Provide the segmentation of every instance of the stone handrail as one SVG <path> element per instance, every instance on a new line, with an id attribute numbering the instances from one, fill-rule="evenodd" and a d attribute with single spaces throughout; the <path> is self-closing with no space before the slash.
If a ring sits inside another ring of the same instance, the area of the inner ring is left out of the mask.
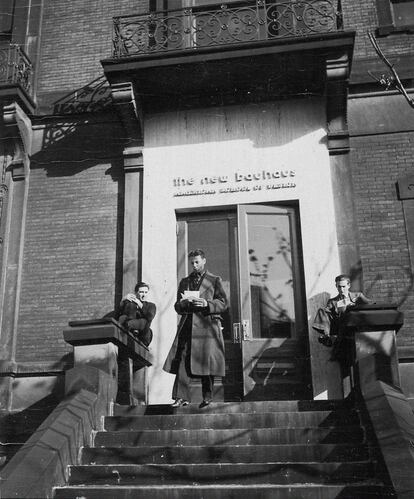
<path id="1" fill-rule="evenodd" d="M 139 370 L 151 364 L 151 354 L 147 347 L 136 340 L 113 319 L 71 322 L 64 332 L 64 339 L 74 347 L 74 367 L 65 373 L 65 397 L 62 401 L 3 469 L 0 475 L 0 487 L 2 499 L 17 498 L 45 499 L 53 497 L 53 487 L 64 484 L 67 478 L 67 466 L 78 463 L 79 447 L 91 445 L 93 430 L 102 429 L 103 417 L 112 414 L 112 408 L 119 392 L 118 385 L 122 370 L 121 363 L 126 361 L 126 373 L 123 378 L 126 383 L 127 403 L 134 402 L 132 380 L 133 370 Z M 142 377 L 137 381 L 144 382 Z M 144 387 L 140 390 L 145 393 Z"/>
<path id="2" fill-rule="evenodd" d="M 117 377 L 118 392 L 111 403 L 117 400 L 122 403 L 134 405 L 138 403 L 145 403 L 145 372 L 142 368 L 150 366 L 152 357 L 150 350 L 142 343 L 134 337 L 113 318 L 105 318 L 83 321 L 71 321 L 68 326 L 63 332 L 64 340 L 74 347 L 74 360 L 75 366 L 86 365 L 93 365 Z"/>
<path id="3" fill-rule="evenodd" d="M 389 475 L 390 480 L 399 499 L 408 499 L 414 497 L 414 451 L 412 443 L 414 439 L 414 415 L 409 402 L 401 389 L 396 342 L 396 334 L 403 324 L 403 314 L 394 306 L 385 305 L 375 310 L 371 307 L 365 307 L 356 308 L 349 312 L 343 325 L 348 335 L 354 337 L 354 359 L 353 368 L 355 376 L 354 385 L 356 396 L 365 407 L 367 415 L 371 423 Z"/>

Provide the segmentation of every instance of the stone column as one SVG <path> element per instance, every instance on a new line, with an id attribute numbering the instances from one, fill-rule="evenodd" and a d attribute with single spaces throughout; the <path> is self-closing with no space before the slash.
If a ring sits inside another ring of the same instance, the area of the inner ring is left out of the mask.
<path id="1" fill-rule="evenodd" d="M 135 95 L 133 82 L 119 82 L 111 84 L 111 91 L 115 107 L 120 117 L 128 139 L 128 146 L 123 150 L 124 171 L 125 175 L 124 188 L 124 238 L 123 261 L 123 293 L 131 292 L 137 281 L 141 279 L 142 259 L 142 212 L 143 178 L 143 113 L 139 102 Z"/>
<path id="2" fill-rule="evenodd" d="M 24 241 L 25 222 L 29 177 L 29 161 L 27 152 L 30 148 L 31 138 L 31 123 L 27 116 L 20 106 L 15 102 L 3 107 L 3 117 L 5 142 L 6 146 L 3 152 L 2 199 L 0 216 L 1 238 L 0 254 L 1 258 L 0 283 L 0 409 L 7 410 L 11 408 L 11 388 L 12 380 L 17 368 L 15 362 L 17 338 L 17 327 L 19 307 Z"/>
<path id="3" fill-rule="evenodd" d="M 142 273 L 142 208 L 143 186 L 143 157 L 141 148 L 129 148 L 124 150 L 124 228 L 123 251 L 123 295 L 129 292 L 133 291 L 135 284 L 141 279 Z"/>
<path id="4" fill-rule="evenodd" d="M 142 230 L 143 208 L 143 164 L 144 122 L 142 108 L 134 90 L 133 82 L 111 82 L 111 91 L 115 106 L 122 121 L 130 145 L 123 150 L 124 172 L 124 228 L 123 251 L 123 295 L 133 290 L 136 284 L 142 277 L 142 244 L 143 234 Z M 133 375 L 133 384 L 132 391 L 138 399 L 146 401 L 147 369 L 143 368 L 136 371 Z M 134 368 L 131 359 L 124 359 L 127 364 L 122 367 L 132 373 Z"/>
<path id="5" fill-rule="evenodd" d="M 334 200 L 336 225 L 337 231 L 338 249 L 342 272 L 350 274 L 354 289 L 361 289 L 362 280 L 359 250 L 358 235 L 353 195 L 353 187 L 349 153 L 350 153 L 349 136 L 347 117 L 347 105 L 349 70 L 349 59 L 348 54 L 344 54 L 340 57 L 327 60 L 327 84 L 326 88 L 327 96 L 327 128 L 328 148 L 330 156 L 332 185 Z"/>

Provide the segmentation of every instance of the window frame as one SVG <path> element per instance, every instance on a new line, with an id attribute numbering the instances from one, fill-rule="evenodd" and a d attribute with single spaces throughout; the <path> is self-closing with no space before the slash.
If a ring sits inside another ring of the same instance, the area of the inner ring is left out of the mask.
<path id="1" fill-rule="evenodd" d="M 403 32 L 407 33 L 414 33 L 414 24 L 400 25 L 396 25 L 394 21 L 393 10 L 393 0 L 376 0 L 377 8 L 378 21 L 379 25 L 377 31 L 377 36 L 386 36 L 393 33 L 399 33 Z"/>

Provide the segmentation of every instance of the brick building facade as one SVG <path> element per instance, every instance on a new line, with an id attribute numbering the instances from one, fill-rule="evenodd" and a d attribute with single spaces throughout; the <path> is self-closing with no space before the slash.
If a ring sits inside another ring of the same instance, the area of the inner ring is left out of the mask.
<path id="1" fill-rule="evenodd" d="M 412 174 L 414 130 L 414 111 L 396 91 L 384 92 L 367 72 L 379 75 L 385 70 L 367 37 L 367 31 L 377 32 L 380 46 L 395 65 L 408 89 L 413 76 L 413 26 L 399 21 L 383 30 L 385 2 L 391 10 L 395 2 L 342 0 L 343 24 L 339 31 L 346 34 L 335 44 L 313 48 L 312 58 L 326 50 L 345 72 L 329 91 L 325 69 L 315 77 L 321 81 L 314 95 L 307 82 L 293 94 L 269 91 L 267 98 L 224 99 L 222 116 L 213 123 L 208 106 L 201 99 L 189 110 L 190 90 L 175 107 L 152 107 L 151 95 L 135 94 L 137 108 L 141 97 L 145 108 L 143 138 L 141 118 L 125 118 L 123 103 L 113 96 L 128 79 L 123 77 L 138 70 L 127 62 L 124 69 L 114 69 L 112 18 L 181 6 L 181 2 L 50 0 L 38 2 L 10 0 L 6 14 L 14 21 L 4 33 L 2 44 L 18 43 L 26 50 L 33 64 L 32 86 L 22 93 L 19 83 L 0 80 L 0 97 L 3 103 L 2 143 L 3 201 L 1 214 L 2 252 L 1 322 L 0 351 L 2 407 L 8 411 L 26 408 L 54 390 L 55 383 L 71 364 L 71 347 L 63 341 L 62 331 L 69 321 L 103 317 L 113 312 L 122 296 L 138 278 L 150 279 L 160 312 L 155 343 L 156 361 L 149 378 L 153 388 L 152 401 L 165 400 L 171 382 L 160 375 L 165 349 L 160 343 L 170 344 L 175 317 L 171 307 L 175 292 L 177 271 L 175 247 L 161 252 L 159 230 L 151 206 L 158 195 L 161 206 L 171 194 L 163 176 L 188 178 L 190 170 L 179 169 L 194 157 L 203 167 L 202 175 L 221 173 L 204 158 L 207 154 L 229 174 L 292 169 L 306 160 L 289 152 L 287 144 L 298 141 L 305 153 L 346 173 L 346 177 L 332 175 L 340 192 L 327 193 L 326 204 L 315 207 L 314 218 L 336 204 L 337 236 L 330 233 L 334 218 L 321 219 L 328 229 L 319 246 L 312 250 L 312 237 L 318 240 L 319 220 L 300 219 L 302 255 L 299 288 L 303 288 L 310 370 L 322 361 L 310 327 L 314 306 L 331 293 L 334 273 L 352 272 L 357 286 L 379 301 L 398 302 L 405 315 L 405 324 L 399 335 L 399 347 L 411 347 L 414 322 L 413 266 L 413 207 L 400 198 L 396 183 Z M 183 204 L 170 204 L 178 219 L 161 211 L 159 217 L 172 227 L 190 212 L 262 202 L 259 198 L 237 197 L 215 203 L 183 193 Z M 262 197 L 265 204 L 300 205 L 301 216 L 312 208 L 304 186 L 302 192 Z M 150 75 L 146 93 L 154 77 L 156 91 L 174 92 L 165 82 L 184 69 L 180 61 L 171 72 Z M 224 150 L 207 146 L 221 139 L 214 133 L 224 123 L 222 131 L 238 164 L 226 164 Z M 129 175 L 133 175 L 145 208 L 135 206 L 128 197 Z M 330 397 L 321 373 L 313 375 L 313 396 Z M 246 150 L 249 166 L 238 155 L 246 139 L 256 140 L 257 156 Z M 281 74 L 288 65 L 303 72 L 299 55 L 280 64 Z M 265 154 L 271 147 L 280 147 L 280 165 Z M 333 122 L 334 138 L 342 141 L 335 151 L 326 137 Z M 330 183 L 329 169 L 321 166 L 322 190 Z M 309 175 L 305 165 L 297 167 L 298 185 Z M 352 204 L 355 212 L 345 222 L 339 214 L 344 201 L 348 217 Z M 153 269 L 165 255 L 172 269 Z M 129 210 L 134 211 L 134 229 L 126 223 Z M 329 124 L 323 114 L 328 99 L 328 113 L 335 115 Z M 271 130 L 282 123 L 287 127 L 273 136 Z M 206 95 L 219 85 L 213 78 L 206 91 Z M 309 186 L 309 194 L 317 198 L 318 186 Z M 347 110 L 336 104 L 348 95 Z M 289 88 L 295 78 L 290 76 L 281 86 Z M 318 143 L 314 137 L 322 127 L 325 133 Z M 352 54 L 350 62 L 337 62 L 346 54 Z M 168 388 L 157 392 L 160 379 Z M 213 108 L 218 116 L 220 107 L 215 100 Z M 11 107 L 14 119 L 6 120 Z M 289 165 L 289 153 L 297 163 Z M 164 160 L 165 170 L 157 168 Z"/>

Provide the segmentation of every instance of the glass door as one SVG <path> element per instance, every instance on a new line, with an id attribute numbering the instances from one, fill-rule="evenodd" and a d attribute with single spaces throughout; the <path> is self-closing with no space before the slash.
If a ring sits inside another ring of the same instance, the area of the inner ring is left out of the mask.
<path id="1" fill-rule="evenodd" d="M 178 281 L 189 274 L 187 254 L 191 249 L 201 248 L 205 252 L 207 261 L 206 268 L 212 273 L 221 277 L 223 286 L 229 301 L 229 309 L 222 316 L 222 330 L 225 343 L 226 375 L 224 379 L 215 381 L 223 400 L 241 400 L 243 391 L 241 364 L 241 344 L 233 339 L 233 325 L 239 323 L 239 296 L 237 250 L 237 216 L 236 209 L 226 211 L 211 211 L 207 213 L 191 214 L 183 214 L 178 217 L 177 228 Z"/>
<path id="2" fill-rule="evenodd" d="M 238 238 L 240 285 L 240 301 L 242 361 L 244 395 L 245 399 L 285 399 L 308 398 L 310 386 L 307 347 L 307 333 L 303 294 L 303 281 L 301 269 L 297 210 L 293 207 L 281 207 L 262 205 L 240 205 L 238 209 Z"/>
<path id="3" fill-rule="evenodd" d="M 258 205 L 242 205 L 226 210 L 178 215 L 177 224 L 178 280 L 189 274 L 187 255 L 191 249 L 200 248 L 206 252 L 208 270 L 222 278 L 224 288 L 229 299 L 229 309 L 223 316 L 222 324 L 226 355 L 226 375 L 222 385 L 217 384 L 224 400 L 256 400 L 301 399 L 310 397 L 310 381 L 307 351 L 307 333 L 297 209 L 293 207 Z"/>

